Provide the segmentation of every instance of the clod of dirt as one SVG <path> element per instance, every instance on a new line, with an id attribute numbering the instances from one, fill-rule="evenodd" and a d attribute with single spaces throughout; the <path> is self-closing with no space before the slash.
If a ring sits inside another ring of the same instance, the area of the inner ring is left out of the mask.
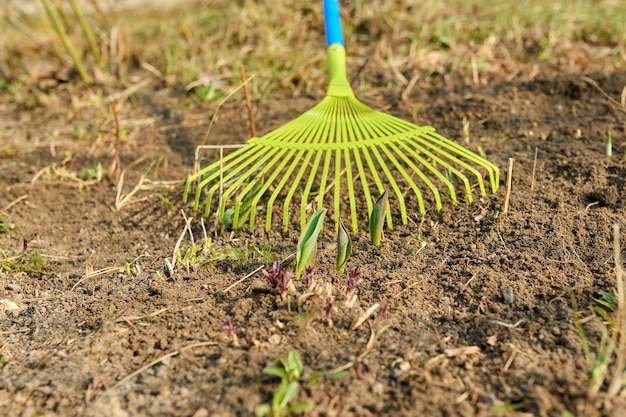
<path id="1" fill-rule="evenodd" d="M 501 291 L 502 298 L 504 303 L 507 304 L 513 304 L 515 300 L 514 294 L 512 288 L 508 287 L 507 288 L 503 288 Z"/>
<path id="2" fill-rule="evenodd" d="M 619 194 L 618 190 L 616 186 L 612 185 L 603 189 L 591 192 L 585 195 L 586 200 L 591 203 L 598 202 L 600 206 L 611 208 L 617 204 L 619 198 Z"/>

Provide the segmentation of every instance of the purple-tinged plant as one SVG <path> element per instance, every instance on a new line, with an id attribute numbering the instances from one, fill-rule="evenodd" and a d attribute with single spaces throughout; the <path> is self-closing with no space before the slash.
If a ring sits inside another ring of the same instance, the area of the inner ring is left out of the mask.
<path id="1" fill-rule="evenodd" d="M 232 320 L 230 316 L 226 316 L 222 318 L 222 322 L 221 329 L 226 332 L 228 333 L 231 338 L 233 345 L 238 345 L 238 339 L 235 328 L 232 322 Z"/>
<path id="2" fill-rule="evenodd" d="M 255 339 L 255 333 L 246 333 L 245 338 L 245 348 L 248 352 L 254 345 Z"/>
<path id="3" fill-rule="evenodd" d="M 389 302 L 387 299 L 382 305 L 381 309 L 379 313 L 376 318 L 378 319 L 376 320 L 383 320 L 386 316 L 389 310 Z"/>
<path id="4" fill-rule="evenodd" d="M 330 328 L 334 327 L 334 326 L 331 315 L 332 314 L 333 300 L 330 296 L 326 299 L 325 310 L 325 315 L 328 325 Z"/>
<path id="5" fill-rule="evenodd" d="M 280 271 L 282 272 L 280 278 L 279 285 L 281 298 L 283 298 L 284 299 L 287 295 L 289 291 L 290 287 L 290 282 L 292 278 L 292 274 L 287 271 Z"/>
<path id="6" fill-rule="evenodd" d="M 272 265 L 271 269 L 264 268 L 262 271 L 263 275 L 267 278 L 268 282 L 272 288 L 276 288 L 282 279 L 282 275 L 284 275 L 284 272 L 281 267 L 280 263 L 277 259 Z"/>
<path id="7" fill-rule="evenodd" d="M 314 270 L 313 266 L 310 266 L 305 268 L 305 272 L 306 282 L 307 288 L 310 288 L 313 284 L 314 274 Z"/>
<path id="8" fill-rule="evenodd" d="M 355 294 L 356 290 L 362 281 L 361 277 L 361 273 L 358 267 L 350 267 L 348 274 L 348 278 L 345 282 L 347 287 L 346 294 L 346 298 L 350 298 Z"/>

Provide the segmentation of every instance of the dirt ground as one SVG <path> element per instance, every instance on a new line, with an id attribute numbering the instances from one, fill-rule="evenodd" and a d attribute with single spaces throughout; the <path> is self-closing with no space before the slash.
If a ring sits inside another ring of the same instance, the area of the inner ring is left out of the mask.
<path id="1" fill-rule="evenodd" d="M 320 239 L 315 276 L 334 285 L 336 295 L 331 328 L 324 317 L 308 318 L 273 294 L 257 290 L 264 281 L 260 271 L 225 292 L 226 288 L 272 259 L 285 260 L 297 245 L 297 226 L 288 235 L 221 231 L 209 220 L 207 227 L 216 251 L 234 248 L 245 250 L 247 258 L 223 260 L 197 271 L 166 267 L 185 225 L 180 209 L 194 219 L 196 238 L 201 239 L 200 213 L 181 203 L 182 183 L 166 187 L 166 181 L 183 181 L 193 166 L 194 147 L 202 142 L 216 105 L 172 108 L 173 98 L 147 85 L 119 110 L 123 124 L 135 121 L 121 145 L 121 165 L 126 171 L 122 196 L 128 194 L 154 161 L 149 177 L 175 208 L 169 209 L 151 189 L 131 196 L 135 202 L 116 210 L 116 189 L 109 180 L 86 179 L 82 169 L 110 166 L 113 142 L 99 142 L 98 129 L 111 129 L 112 119 L 102 120 L 89 108 L 80 110 L 67 124 L 67 110 L 74 102 L 69 92 L 30 107 L 8 97 L 0 98 L 0 144 L 5 151 L 0 159 L 0 204 L 4 220 L 16 226 L 0 236 L 2 251 L 20 252 L 26 239 L 29 251 L 41 252 L 47 265 L 39 270 L 0 273 L 0 299 L 11 301 L 0 312 L 0 353 L 5 363 L 0 374 L 0 416 L 203 416 L 252 415 L 259 404 L 270 402 L 279 380 L 261 372 L 292 349 L 299 351 L 307 375 L 343 367 L 349 374 L 339 379 L 323 377 L 313 383 L 302 382 L 297 399 L 308 402 L 307 416 L 441 415 L 450 416 L 529 415 L 545 416 L 592 415 L 622 416 L 626 411 L 625 393 L 605 403 L 606 383 L 593 399 L 588 394 L 590 374 L 574 315 L 580 311 L 592 354 L 599 350 L 602 334 L 595 320 L 584 321 L 600 292 L 614 287 L 613 224 L 626 228 L 626 110 L 619 104 L 626 73 L 606 74 L 539 75 L 527 80 L 493 79 L 479 86 L 452 79 L 416 86 L 408 104 L 400 101 L 400 91 L 390 90 L 386 96 L 367 103 L 417 123 L 434 125 L 441 134 L 460 141 L 462 116 L 470 118 L 471 148 L 481 147 L 503 173 L 500 190 L 470 206 L 445 204 L 442 212 L 411 213 L 409 224 L 387 231 L 381 248 L 372 247 L 364 230 L 353 237 L 353 254 L 348 263 L 363 272 L 356 307 L 344 307 L 345 274 L 336 273 L 333 227 L 326 227 Z M 255 117 L 259 131 L 266 132 L 316 104 L 322 97 L 274 97 L 259 106 Z M 240 143 L 248 136 L 247 117 L 241 100 L 230 100 L 219 112 L 209 143 Z M 502 215 L 507 159 L 515 158 L 509 214 Z M 354 331 L 349 330 L 353 319 L 374 303 L 388 306 Z M 221 326 L 224 317 L 231 316 L 240 343 L 235 346 Z M 613 132 L 613 157 L 605 156 L 606 132 Z M 74 139 L 78 125 L 87 127 L 84 138 Z M 247 350 L 245 335 L 254 340 Z"/>

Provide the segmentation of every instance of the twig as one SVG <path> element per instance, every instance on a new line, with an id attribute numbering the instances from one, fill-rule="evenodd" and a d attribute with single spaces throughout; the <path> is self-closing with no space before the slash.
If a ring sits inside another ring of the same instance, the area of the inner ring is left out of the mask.
<path id="1" fill-rule="evenodd" d="M 121 193 L 123 188 L 125 171 L 122 171 L 119 177 L 116 188 L 115 211 L 120 211 L 124 207 L 131 204 L 130 200 L 137 192 L 141 190 L 145 178 L 143 174 L 136 186 L 129 193 L 122 197 Z M 137 200 L 131 202 L 135 203 L 146 200 L 146 198 Z"/>
<path id="2" fill-rule="evenodd" d="M 626 113 L 626 107 L 619 102 L 613 98 L 603 90 L 602 89 L 596 81 L 586 76 L 582 76 L 581 79 L 594 87 L 606 98 L 614 105 L 617 106 L 617 109 L 625 113 Z"/>
<path id="3" fill-rule="evenodd" d="M 533 165 L 531 177 L 531 191 L 534 191 L 535 181 L 536 169 L 538 153 L 538 147 L 535 147 L 535 149 Z"/>
<path id="4" fill-rule="evenodd" d="M 181 208 L 181 213 L 182 213 L 186 223 L 184 228 L 180 235 L 174 248 L 171 264 L 172 268 L 176 265 L 176 254 L 181 244 L 187 230 L 190 226 L 190 222 L 194 219 L 192 218 L 188 219 L 185 215 L 183 210 Z"/>
<path id="5" fill-rule="evenodd" d="M 108 98 L 110 100 L 120 101 L 124 101 L 127 97 L 133 94 L 140 89 L 146 86 L 155 80 L 152 78 L 147 78 L 131 86 L 120 92 L 109 95 Z"/>
<path id="6" fill-rule="evenodd" d="M 160 357 L 145 365 L 133 372 L 128 375 L 116 383 L 112 388 L 113 391 L 136 376 L 149 369 L 153 366 L 163 361 L 168 358 L 176 356 L 182 353 L 187 350 L 199 347 L 212 346 L 217 345 L 217 342 L 199 342 L 184 347 L 178 350 L 169 353 Z"/>
<path id="7" fill-rule="evenodd" d="M 77 282 L 74 285 L 69 292 L 73 292 L 76 287 L 86 280 L 90 278 L 114 272 L 124 272 L 126 267 L 122 266 L 123 267 L 109 267 L 105 268 L 86 274 Z M 146 254 L 143 254 L 138 256 L 129 263 L 129 265 L 133 265 L 136 261 L 143 257 L 150 256 Z"/>
<path id="8" fill-rule="evenodd" d="M 251 137 L 256 137 L 256 132 L 255 125 L 252 112 L 252 105 L 248 87 L 246 83 L 247 79 L 244 65 L 242 64 L 240 68 L 241 75 L 246 102 L 248 114 L 250 131 Z"/>
<path id="9" fill-rule="evenodd" d="M 116 108 L 116 103 L 114 98 L 110 98 L 111 107 L 114 118 L 115 132 L 115 141 L 114 154 L 113 159 L 109 168 L 109 171 L 107 176 L 109 180 L 113 185 L 117 185 L 120 175 L 119 173 L 121 168 L 120 157 L 119 159 L 120 143 L 121 139 L 120 134 L 120 124 L 118 114 Z"/>
<path id="10" fill-rule="evenodd" d="M 511 190 L 512 177 L 513 167 L 514 158 L 509 158 L 508 161 L 508 167 L 507 184 L 505 196 L 504 201 L 504 205 L 502 214 L 507 214 L 508 212 Z"/>
<path id="11" fill-rule="evenodd" d="M 217 106 L 206 133 L 203 139 L 203 145 L 205 145 L 207 138 L 208 138 L 214 124 L 216 122 L 218 113 L 220 109 L 230 97 L 231 97 L 240 89 L 244 87 L 249 81 L 253 79 L 255 75 L 253 75 L 245 81 L 232 91 L 225 97 L 220 102 Z"/>
<path id="12" fill-rule="evenodd" d="M 4 207 L 2 211 L 6 212 L 20 202 L 28 198 L 28 194 L 24 194 L 11 202 Z"/>
<path id="13" fill-rule="evenodd" d="M 512 324 L 511 324 L 497 320 L 491 320 L 490 322 L 494 324 L 509 328 L 516 328 L 525 323 L 529 321 L 527 320 L 529 319 L 523 318 Z"/>

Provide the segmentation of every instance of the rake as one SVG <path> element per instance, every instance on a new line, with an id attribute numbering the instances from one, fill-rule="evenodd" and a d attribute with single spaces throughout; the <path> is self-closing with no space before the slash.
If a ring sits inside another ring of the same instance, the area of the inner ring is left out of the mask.
<path id="1" fill-rule="evenodd" d="M 437 210 L 442 210 L 442 193 L 454 204 L 458 204 L 457 188 L 464 189 L 468 205 L 473 202 L 472 188 L 477 187 L 481 195 L 486 195 L 485 176 L 495 194 L 499 184 L 499 168 L 481 156 L 436 133 L 433 127 L 416 125 L 390 115 L 376 111 L 356 99 L 346 75 L 346 54 L 342 35 L 338 0 L 324 0 L 324 13 L 329 69 L 331 78 L 326 96 L 321 102 L 292 121 L 260 137 L 250 138 L 245 146 L 190 175 L 186 183 L 183 200 L 187 201 L 192 184 L 198 181 L 193 208 L 198 209 L 204 197 L 205 216 L 209 216 L 214 205 L 219 219 L 236 230 L 247 223 L 253 232 L 258 211 L 265 209 L 265 231 L 271 230 L 274 205 L 282 201 L 282 229 L 287 232 L 292 207 L 298 203 L 293 197 L 299 197 L 301 228 L 305 223 L 308 210 L 323 208 L 325 195 L 332 190 L 333 218 L 338 224 L 342 207 L 348 205 L 352 228 L 356 234 L 358 227 L 357 202 L 365 202 L 368 215 L 372 212 L 374 199 L 387 190 L 392 190 L 389 200 L 397 202 L 402 223 L 408 223 L 407 206 L 416 205 L 422 215 L 427 211 L 422 190 L 429 190 Z M 388 226 L 393 227 L 390 210 L 386 210 Z"/>

